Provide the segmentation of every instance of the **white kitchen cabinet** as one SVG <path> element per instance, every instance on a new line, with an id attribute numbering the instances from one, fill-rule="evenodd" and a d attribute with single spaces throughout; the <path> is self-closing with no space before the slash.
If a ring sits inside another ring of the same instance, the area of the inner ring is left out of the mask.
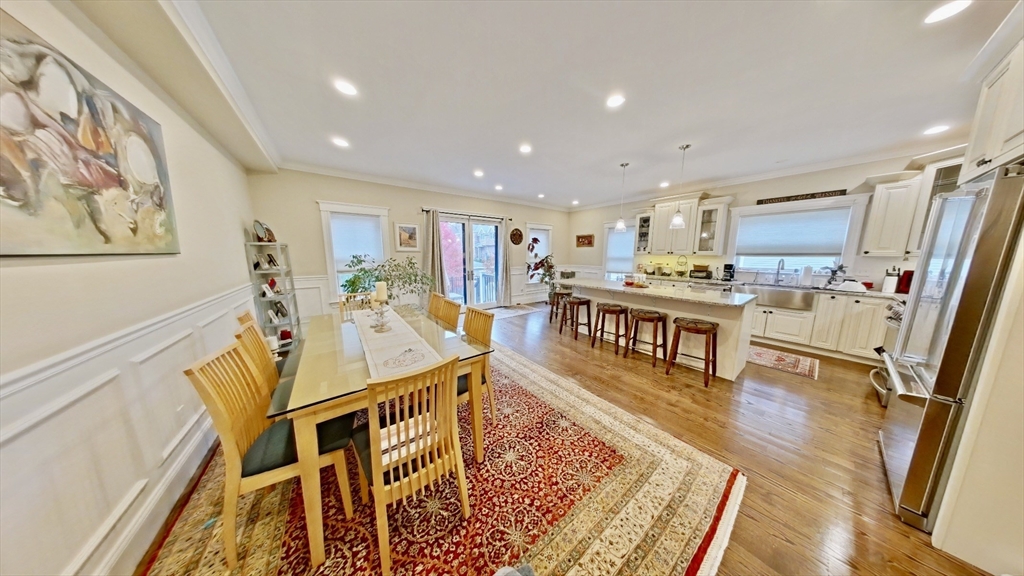
<path id="1" fill-rule="evenodd" d="M 650 213 L 644 213 L 636 215 L 635 236 L 635 254 L 649 254 L 651 247 L 651 226 L 654 216 Z"/>
<path id="2" fill-rule="evenodd" d="M 959 179 L 960 183 L 966 182 L 1007 161 L 1024 152 L 1024 41 L 1021 41 L 989 74 L 983 82 L 965 157 L 965 165 Z"/>
<path id="3" fill-rule="evenodd" d="M 734 197 L 717 197 L 701 201 L 697 206 L 694 226 L 693 253 L 699 255 L 723 255 L 726 239 L 726 227 L 728 220 L 728 206 L 732 201 Z"/>
<path id="4" fill-rule="evenodd" d="M 815 314 L 811 312 L 787 310 L 772 307 L 768 312 L 764 333 L 764 337 L 779 340 L 804 344 L 810 343 Z"/>
<path id="5" fill-rule="evenodd" d="M 819 294 L 816 297 L 814 322 L 809 344 L 816 347 L 834 351 L 838 348 L 840 334 L 845 314 L 848 297 L 839 295 Z"/>
<path id="6" fill-rule="evenodd" d="M 886 326 L 884 319 L 887 314 L 886 307 L 888 300 L 881 298 L 872 298 L 849 296 L 839 340 L 839 351 L 849 354 L 877 360 L 878 356 L 873 349 L 882 345 L 885 337 Z"/>
<path id="7" fill-rule="evenodd" d="M 920 177 L 908 180 L 886 183 L 877 185 L 871 200 L 871 207 L 861 244 L 862 256 L 901 257 L 907 254 L 907 247 L 914 215 L 918 205 L 921 183 Z"/>
<path id="8" fill-rule="evenodd" d="M 755 305 L 755 310 L 752 318 L 751 333 L 752 336 L 757 336 L 762 337 L 765 335 L 765 331 L 769 309 Z"/>
<path id="9" fill-rule="evenodd" d="M 685 255 L 693 253 L 693 244 L 695 220 L 698 200 L 695 198 L 663 203 L 655 205 L 651 229 L 651 248 L 650 253 L 656 255 Z M 684 227 L 680 229 L 670 229 L 671 221 L 677 211 L 682 213 L 684 221 Z"/>

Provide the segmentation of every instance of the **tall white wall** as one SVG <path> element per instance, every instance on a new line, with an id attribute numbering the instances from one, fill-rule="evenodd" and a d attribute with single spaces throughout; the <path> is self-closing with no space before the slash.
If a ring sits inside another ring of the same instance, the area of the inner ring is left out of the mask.
<path id="1" fill-rule="evenodd" d="M 243 230 L 252 220 L 245 172 L 120 52 L 70 3 L 4 1 L 2 8 L 161 124 L 182 254 L 0 259 L 0 552 L 0 574 L 131 573 L 214 438 L 204 406 L 181 371 L 192 362 L 232 341 L 236 313 L 252 305 L 245 265 Z"/>

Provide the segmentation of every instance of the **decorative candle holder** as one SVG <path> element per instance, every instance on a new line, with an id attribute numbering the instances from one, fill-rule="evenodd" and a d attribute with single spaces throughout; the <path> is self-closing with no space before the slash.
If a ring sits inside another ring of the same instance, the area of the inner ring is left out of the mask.
<path id="1" fill-rule="evenodd" d="M 385 315 L 389 309 L 386 305 L 380 303 L 374 310 L 375 318 L 371 326 L 375 332 L 380 333 L 386 332 L 391 330 L 392 327 L 388 326 L 390 319 Z"/>

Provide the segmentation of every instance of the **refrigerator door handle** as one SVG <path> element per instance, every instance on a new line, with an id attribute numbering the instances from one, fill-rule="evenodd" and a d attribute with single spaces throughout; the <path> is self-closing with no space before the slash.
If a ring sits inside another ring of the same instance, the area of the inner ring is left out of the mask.
<path id="1" fill-rule="evenodd" d="M 879 384 L 875 377 L 881 375 L 881 370 L 878 368 L 874 368 L 869 374 L 869 379 L 872 385 L 876 390 L 879 394 L 883 395 L 888 392 L 888 388 L 883 384 Z"/>
<path id="2" fill-rule="evenodd" d="M 893 390 L 899 399 L 909 403 L 920 407 L 924 407 L 930 397 L 926 394 L 922 394 L 909 389 L 904 383 L 891 356 L 887 353 L 883 353 L 882 356 Z"/>

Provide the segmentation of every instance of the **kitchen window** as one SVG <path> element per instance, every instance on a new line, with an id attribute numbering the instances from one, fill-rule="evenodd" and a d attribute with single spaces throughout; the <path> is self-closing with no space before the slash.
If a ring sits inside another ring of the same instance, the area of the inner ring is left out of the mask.
<path id="1" fill-rule="evenodd" d="M 605 232 L 604 276 L 608 280 L 618 281 L 623 280 L 625 275 L 631 273 L 633 266 L 635 235 L 635 226 L 627 226 L 626 232 L 616 232 L 614 229 L 615 223 L 605 223 Z"/>
<path id="2" fill-rule="evenodd" d="M 737 268 L 749 270 L 775 270 L 780 259 L 784 259 L 786 271 L 810 266 L 814 269 L 833 266 L 836 260 L 852 264 L 859 241 L 865 207 L 870 194 L 858 194 L 840 197 L 736 208 L 732 210 L 733 230 L 730 253 Z"/>
<path id="3" fill-rule="evenodd" d="M 373 262 L 381 263 L 388 257 L 389 247 L 386 232 L 388 228 L 388 208 L 320 201 L 329 279 L 334 278 L 333 284 L 335 292 L 332 296 L 336 301 L 338 294 L 344 292 L 342 285 L 355 271 L 348 266 L 354 255 L 368 255 Z"/>
<path id="4" fill-rule="evenodd" d="M 552 226 L 543 224 L 527 223 L 527 242 L 533 242 L 534 239 L 538 240 L 534 248 L 533 254 L 527 253 L 527 262 L 532 265 L 539 260 L 552 253 Z M 540 282 L 540 274 L 538 271 L 531 280 L 527 273 L 527 284 L 535 284 Z"/>

